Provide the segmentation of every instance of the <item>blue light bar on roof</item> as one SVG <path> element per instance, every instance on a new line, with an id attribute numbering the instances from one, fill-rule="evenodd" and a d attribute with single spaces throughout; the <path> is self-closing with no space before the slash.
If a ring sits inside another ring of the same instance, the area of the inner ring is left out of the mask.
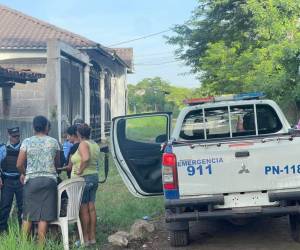
<path id="1" fill-rule="evenodd" d="M 244 100 L 257 99 L 265 97 L 265 94 L 262 92 L 252 92 L 248 93 L 243 93 L 234 95 L 234 99 L 232 100 Z"/>

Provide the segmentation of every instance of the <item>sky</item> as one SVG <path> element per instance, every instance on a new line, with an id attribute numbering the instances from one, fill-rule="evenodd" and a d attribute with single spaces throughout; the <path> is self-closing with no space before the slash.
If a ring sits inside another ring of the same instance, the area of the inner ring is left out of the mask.
<path id="1" fill-rule="evenodd" d="M 188 20 L 197 4 L 197 0 L 91 0 L 82 1 L 76 0 L 45 0 L 41 1 L 31 0 L 0 0 L 0 3 L 29 15 L 45 21 L 78 34 L 90 39 L 103 45 L 110 47 L 115 44 L 167 30 L 176 24 L 181 24 Z M 128 83 L 135 84 L 145 78 L 158 76 L 174 85 L 189 87 L 199 87 L 199 82 L 193 75 L 189 73 L 190 69 L 181 62 L 175 61 L 174 51 L 176 47 L 166 44 L 165 35 L 172 35 L 172 30 L 161 34 L 133 42 L 121 44 L 114 47 L 132 47 L 134 51 L 135 74 L 128 74 Z"/>

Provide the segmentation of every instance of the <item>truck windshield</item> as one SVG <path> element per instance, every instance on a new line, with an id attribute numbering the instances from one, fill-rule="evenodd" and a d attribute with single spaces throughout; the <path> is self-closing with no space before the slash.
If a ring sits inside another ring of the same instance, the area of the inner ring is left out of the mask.
<path id="1" fill-rule="evenodd" d="M 259 104 L 255 105 L 240 105 L 201 109 L 192 111 L 187 114 L 184 120 L 180 134 L 180 138 L 184 140 L 201 140 L 223 138 L 229 138 L 238 137 L 259 135 L 275 133 L 282 129 L 282 125 L 275 111 L 271 106 L 264 104 Z"/>

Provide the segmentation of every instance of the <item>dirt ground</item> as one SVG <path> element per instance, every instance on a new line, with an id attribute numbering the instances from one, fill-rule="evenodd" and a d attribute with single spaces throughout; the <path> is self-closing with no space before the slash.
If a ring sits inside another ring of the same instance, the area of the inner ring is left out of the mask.
<path id="1" fill-rule="evenodd" d="M 168 233 L 165 229 L 164 224 L 164 219 L 162 218 L 154 223 L 156 227 L 156 231 L 150 236 L 148 240 L 141 242 L 134 242 L 124 249 L 133 250 L 142 249 L 167 250 L 171 249 L 182 250 L 242 250 L 296 250 L 300 249 L 300 244 L 295 242 L 290 238 L 287 217 L 280 218 L 269 218 L 257 219 L 246 225 L 241 226 L 237 226 L 225 221 L 204 221 L 190 224 L 190 238 L 191 242 L 189 246 L 176 248 L 170 247 L 169 242 Z M 113 247 L 108 244 L 102 247 L 106 250 L 118 250 L 123 248 Z"/>

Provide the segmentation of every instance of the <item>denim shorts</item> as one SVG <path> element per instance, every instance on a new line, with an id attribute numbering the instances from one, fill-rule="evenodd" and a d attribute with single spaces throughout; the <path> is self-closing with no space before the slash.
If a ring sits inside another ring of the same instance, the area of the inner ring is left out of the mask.
<path id="1" fill-rule="evenodd" d="M 83 176 L 86 185 L 85 186 L 83 193 L 82 200 L 82 204 L 86 204 L 90 202 L 95 203 L 96 196 L 96 192 L 98 188 L 98 183 L 99 179 L 98 174 L 93 174 L 89 175 Z"/>

